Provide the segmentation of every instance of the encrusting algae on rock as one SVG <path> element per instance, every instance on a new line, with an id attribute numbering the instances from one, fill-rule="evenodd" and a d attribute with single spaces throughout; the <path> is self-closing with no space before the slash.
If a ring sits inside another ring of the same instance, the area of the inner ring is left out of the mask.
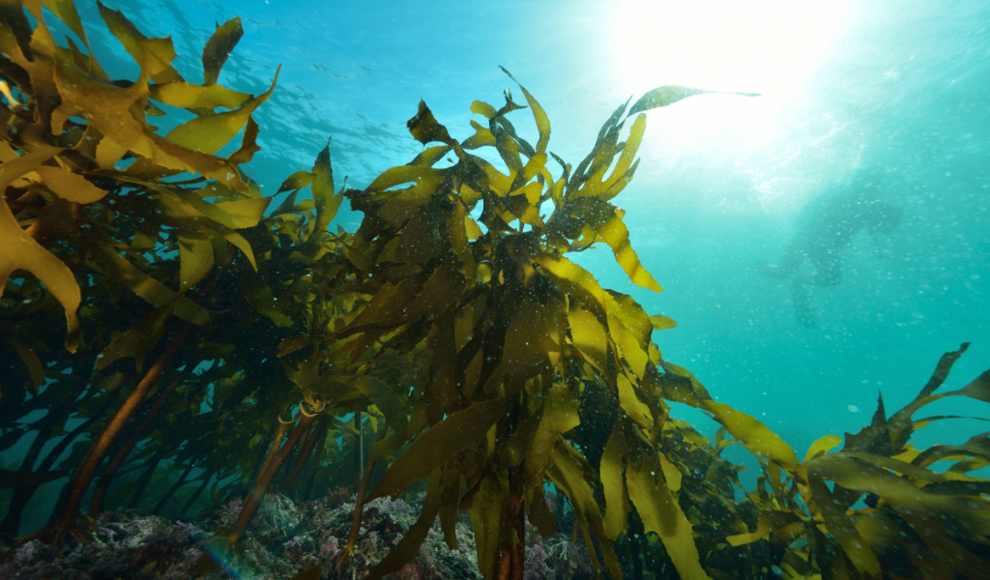
<path id="1" fill-rule="evenodd" d="M 86 580 L 102 578 L 165 578 L 172 580 L 225 578 L 231 576 L 245 580 L 271 580 L 292 577 L 298 570 L 332 558 L 340 550 L 349 532 L 355 499 L 343 490 L 339 490 L 326 498 L 297 504 L 285 496 L 270 494 L 246 531 L 243 556 L 227 568 L 205 575 L 196 569 L 207 537 L 233 524 L 243 506 L 240 499 L 232 500 L 196 523 L 173 522 L 160 516 L 147 516 L 134 511 L 104 512 L 97 521 L 92 543 L 67 552 L 37 540 L 23 544 L 6 563 L 0 564 L 0 577 L 18 580 L 57 578 L 64 580 Z M 331 572 L 333 578 L 362 577 L 367 569 L 376 564 L 416 519 L 418 507 L 414 497 L 412 501 L 381 499 L 367 504 L 358 553 Z M 449 550 L 437 525 L 413 561 L 392 577 L 404 580 L 480 579 L 473 551 L 473 533 L 465 518 L 458 522 L 457 534 L 463 545 L 459 550 Z M 561 534 L 545 541 L 531 534 L 526 550 L 530 580 L 562 580 L 592 577 L 590 561 L 582 548 Z"/>
<path id="2" fill-rule="evenodd" d="M 0 258 L 4 367 L 0 412 L 5 450 L 37 430 L 17 474 L 3 479 L 12 494 L 1 528 L 11 547 L 2 566 L 20 576 L 183 578 L 192 575 L 316 578 L 586 578 L 810 578 L 979 577 L 989 558 L 990 482 L 970 474 L 990 463 L 988 435 L 918 451 L 908 440 L 931 419 L 912 418 L 923 406 L 946 396 L 964 396 L 990 403 L 990 375 L 984 373 L 965 388 L 935 395 L 962 349 L 945 355 L 917 399 L 888 418 L 881 400 L 871 424 L 855 435 L 823 437 L 801 459 L 790 445 L 753 417 L 716 401 L 691 372 L 664 359 L 652 338 L 674 321 L 648 313 L 629 296 L 604 288 L 568 255 L 604 242 L 634 285 L 661 291 L 630 245 L 623 211 L 611 203 L 633 178 L 648 111 L 706 91 L 664 86 L 619 107 L 603 126 L 590 154 L 574 167 L 550 151 L 551 122 L 536 98 L 520 85 L 524 106 L 506 89 L 502 106 L 474 101 L 473 135 L 457 141 L 422 101 L 408 128 L 425 149 L 407 164 L 386 170 L 362 190 L 335 187 L 328 144 L 309 171 L 295 171 L 282 183 L 276 208 L 243 168 L 260 148 L 254 115 L 276 86 L 255 97 L 217 85 L 223 64 L 243 34 L 238 18 L 219 26 L 203 51 L 204 83 L 189 83 L 171 64 L 175 54 L 170 38 L 147 39 L 122 13 L 99 5 L 101 18 L 142 70 L 136 80 L 113 81 L 97 63 L 71 1 L 25 0 L 0 9 L 0 69 L 6 92 L 0 146 L 0 247 Z M 40 484 L 72 471 L 49 526 L 19 538 L 23 509 Z M 741 489 L 737 467 L 719 456 L 731 444 L 751 450 L 763 472 L 754 491 Z M 700 409 L 722 426 L 712 441 L 671 415 L 670 400 Z M 328 231 L 344 198 L 365 216 L 356 232 Z M 522 108 L 532 115 L 539 136 L 535 145 L 520 137 L 508 117 Z M 192 116 L 162 137 L 147 119 L 177 108 Z M 57 43 L 44 19 L 59 18 L 87 47 Z M 347 503 L 317 496 L 330 487 L 348 487 Z M 196 513 L 217 513 L 212 523 L 172 524 Z M 485 147 L 502 161 L 501 169 L 474 152 Z M 224 158 L 217 154 L 239 134 L 241 146 Z"/>

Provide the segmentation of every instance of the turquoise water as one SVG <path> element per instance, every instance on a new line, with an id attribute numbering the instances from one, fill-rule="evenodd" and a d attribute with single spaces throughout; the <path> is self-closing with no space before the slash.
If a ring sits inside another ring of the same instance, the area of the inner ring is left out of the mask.
<path id="1" fill-rule="evenodd" d="M 961 386 L 990 366 L 990 213 L 987 208 L 990 159 L 990 8 L 978 1 L 748 3 L 704 2 L 685 7 L 671 3 L 559 2 L 380 2 L 344 3 L 282 1 L 172 2 L 116 2 L 148 36 L 173 35 L 179 71 L 194 80 L 201 49 L 216 23 L 240 15 L 246 32 L 219 79 L 228 88 L 262 93 L 281 63 L 278 89 L 257 113 L 263 150 L 251 165 L 254 178 L 272 192 L 293 170 L 308 169 L 330 135 L 335 174 L 360 188 L 386 168 L 409 161 L 421 148 L 405 131 L 421 97 L 457 139 L 469 136 L 472 100 L 498 101 L 510 81 L 497 67 L 503 65 L 542 103 L 554 125 L 549 149 L 575 164 L 588 152 L 603 121 L 626 98 L 668 83 L 725 91 L 756 92 L 762 96 L 704 95 L 650 113 L 636 181 L 614 202 L 626 209 L 633 246 L 665 291 L 660 295 L 632 287 L 606 251 L 580 256 L 605 286 L 631 293 L 653 314 L 662 312 L 680 324 L 654 337 L 667 359 L 690 368 L 719 400 L 762 419 L 795 446 L 799 454 L 818 436 L 856 430 L 868 421 L 881 391 L 889 413 L 913 399 L 941 354 L 968 340 L 974 345 L 956 366 L 946 388 Z M 859 235 L 843 253 L 843 281 L 835 287 L 809 289 L 816 329 L 797 324 L 787 283 L 762 277 L 754 267 L 759 260 L 776 260 L 784 250 L 801 207 L 821 194 L 840 191 L 869 169 L 884 175 L 878 198 L 904 211 L 900 226 L 888 235 Z M 920 443 L 960 443 L 983 427 L 971 420 L 935 424 L 917 434 Z M 111 36 L 91 33 L 94 50 L 110 73 L 137 68 Z M 949 400 L 927 409 L 932 414 L 990 415 L 982 403 Z M 90 31 L 104 28 L 93 4 L 77 3 Z M 536 134 L 522 111 L 512 118 L 524 136 Z M 361 215 L 343 212 L 337 222 L 353 231 Z M 685 408 L 677 416 L 693 421 L 708 421 Z"/>

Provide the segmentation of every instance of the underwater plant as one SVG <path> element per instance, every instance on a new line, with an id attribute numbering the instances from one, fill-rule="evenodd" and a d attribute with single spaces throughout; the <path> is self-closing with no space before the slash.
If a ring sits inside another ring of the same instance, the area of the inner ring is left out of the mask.
<path id="1" fill-rule="evenodd" d="M 99 513 L 124 508 L 177 515 L 226 510 L 197 567 L 205 575 L 250 552 L 251 526 L 272 502 L 311 500 L 344 485 L 355 493 L 347 540 L 337 526 L 323 560 L 296 578 L 334 577 L 342 569 L 376 578 L 419 574 L 413 561 L 438 528 L 451 552 L 466 542 L 457 525 L 467 512 L 481 577 L 517 580 L 549 572 L 546 562 L 564 562 L 579 535 L 593 574 L 613 577 L 766 578 L 773 571 L 787 578 L 953 577 L 932 562 L 974 579 L 988 558 L 988 481 L 969 473 L 990 463 L 986 433 L 959 445 L 916 450 L 907 443 L 912 431 L 937 418 L 911 419 L 921 407 L 944 396 L 966 396 L 990 403 L 987 373 L 962 390 L 934 395 L 961 351 L 947 354 L 917 399 L 889 419 L 880 405 L 871 425 L 856 435 L 819 439 L 802 463 L 789 445 L 757 419 L 716 401 L 692 373 L 664 359 L 652 338 L 675 322 L 647 312 L 629 296 L 603 287 L 568 255 L 605 243 L 634 285 L 661 291 L 630 246 L 623 211 L 611 202 L 633 180 L 648 111 L 706 91 L 666 85 L 618 108 L 602 127 L 590 154 L 574 167 L 550 152 L 551 122 L 540 104 L 521 84 L 525 107 L 506 89 L 502 106 L 473 102 L 472 135 L 456 140 L 422 101 L 407 128 L 425 149 L 407 164 L 386 170 L 364 189 L 335 188 L 328 142 L 309 171 L 292 172 L 274 194 L 286 196 L 276 208 L 242 167 L 259 149 L 254 114 L 276 87 L 254 96 L 218 85 L 224 63 L 244 33 L 237 18 L 218 26 L 203 51 L 204 82 L 188 83 L 174 67 L 171 39 L 146 37 L 118 11 L 98 5 L 102 20 L 141 68 L 137 80 L 113 80 L 99 67 L 71 1 L 21 0 L 0 8 L 0 72 L 4 97 L 0 135 L 0 270 L 2 274 L 0 451 L 36 432 L 17 471 L 4 471 L 0 484 L 13 490 L 0 530 L 11 546 L 83 544 L 102 534 Z M 387 502 L 422 493 L 421 512 L 387 553 L 370 558 L 361 523 Z M 71 474 L 47 527 L 19 539 L 24 507 L 42 484 Z M 728 445 L 742 445 L 755 454 L 764 473 L 756 489 L 737 500 L 739 468 L 719 456 Z M 671 415 L 669 400 L 698 408 L 723 426 L 712 442 Z M 328 229 L 345 197 L 364 216 L 356 232 Z M 508 116 L 522 109 L 532 114 L 538 137 L 535 145 L 520 137 Z M 55 16 L 86 45 L 57 44 L 44 18 Z M 308 524 L 304 518 L 281 524 L 290 549 L 316 559 L 291 532 Z M 162 136 L 148 119 L 173 128 Z M 940 461 L 955 462 L 944 472 L 931 469 Z"/>
<path id="2" fill-rule="evenodd" d="M 888 418 L 881 395 L 871 423 L 855 434 L 846 433 L 843 449 L 830 453 L 843 441 L 835 434 L 823 437 L 810 446 L 803 463 L 761 462 L 764 474 L 750 500 L 761 509 L 756 531 L 726 538 L 734 547 L 765 539 L 781 557 L 779 566 L 791 576 L 862 577 L 919 575 L 925 578 L 952 577 L 954 573 L 971 579 L 983 576 L 990 549 L 990 518 L 988 496 L 990 481 L 970 474 L 990 464 L 990 433 L 977 434 L 961 445 L 936 445 L 921 451 L 908 442 L 914 431 L 936 421 L 960 417 L 938 416 L 915 419 L 913 415 L 930 403 L 948 397 L 961 396 L 990 403 L 990 371 L 985 371 L 962 389 L 936 394 L 955 362 L 970 345 L 964 342 L 958 351 L 943 354 L 933 374 L 914 400 Z M 951 463 L 945 468 L 936 465 L 943 461 Z"/>
<path id="3" fill-rule="evenodd" d="M 40 408 L 50 410 L 20 471 L 30 473 L 42 445 L 75 414 L 88 417 L 41 462 L 39 472 L 46 472 L 78 434 L 97 431 L 82 457 L 72 457 L 75 467 L 54 532 L 71 531 L 88 488 L 112 448 L 117 454 L 103 470 L 92 507 L 97 513 L 116 470 L 160 413 L 174 414 L 166 405 L 173 390 L 197 398 L 210 382 L 182 385 L 196 366 L 216 362 L 234 346 L 217 340 L 230 333 L 220 329 L 201 341 L 196 335 L 213 329 L 210 308 L 222 307 L 216 283 L 243 270 L 258 271 L 252 246 L 241 233 L 258 226 L 270 202 L 238 167 L 256 153 L 257 127 L 250 114 L 269 97 L 274 86 L 256 98 L 215 84 L 222 66 L 242 33 L 238 18 L 219 26 L 204 50 L 204 84 L 187 83 L 169 63 L 176 56 L 169 39 L 147 39 L 121 13 L 99 5 L 101 17 L 142 69 L 138 81 L 111 81 L 92 55 L 84 55 L 72 40 L 59 47 L 45 23 L 44 6 L 89 45 L 72 3 L 28 2 L 3 10 L 2 35 L 4 57 L 0 61 L 5 91 L 2 180 L 5 201 L 0 209 L 0 266 L 4 279 L 6 337 L 30 373 L 27 392 L 16 394 L 3 411 L 11 420 Z M 37 324 L 51 309 L 52 298 L 64 309 L 68 336 L 63 353 L 50 348 L 52 331 Z M 191 111 L 195 116 L 161 137 L 145 117 L 166 115 L 154 102 Z M 15 536 L 20 513 L 35 486 L 22 486 L 2 528 Z M 160 439 L 156 459 L 164 459 L 185 441 Z M 244 128 L 241 147 L 225 157 L 214 155 Z M 145 401 L 162 378 L 170 382 L 152 406 Z M 266 297 L 249 287 L 246 302 L 263 308 Z M 126 357 L 134 358 L 136 372 L 126 372 L 116 362 Z M 134 384 L 123 401 L 114 401 L 125 383 Z M 144 421 L 135 429 L 128 419 L 143 410 Z M 184 408 L 195 418 L 198 403 L 187 400 Z M 142 362 L 153 351 L 155 361 L 145 370 Z M 276 392 L 260 399 L 263 404 L 284 395 Z M 235 379 L 239 370 L 228 366 L 229 379 Z M 193 179 L 175 180 L 181 173 L 193 173 Z M 81 369 L 93 369 L 89 385 Z M 33 275 L 10 278 L 16 269 Z M 25 9 L 36 21 L 32 31 Z M 125 430 L 131 437 L 120 446 Z M 227 257 L 216 265 L 215 254 Z M 91 342 L 83 341 L 85 326 Z M 151 461 L 148 475 L 159 462 Z M 61 369 L 73 369 L 68 378 Z"/>
<path id="4" fill-rule="evenodd" d="M 630 182 L 637 166 L 635 155 L 646 126 L 643 111 L 669 104 L 699 91 L 677 87 L 658 88 L 629 108 L 627 101 L 604 125 L 592 152 L 575 168 L 556 157 L 561 173 L 556 178 L 548 167 L 550 122 L 536 99 L 520 85 L 540 134 L 535 146 L 520 138 L 506 115 L 521 108 L 507 91 L 501 108 L 475 100 L 471 108 L 487 122 L 473 124 L 474 134 L 462 142 L 453 139 L 422 101 L 408 128 L 414 138 L 429 147 L 408 164 L 383 172 L 366 190 L 345 190 L 353 208 L 366 214 L 345 254 L 356 272 L 353 290 L 369 296 L 367 307 L 336 335 L 351 340 L 332 355 L 352 364 L 394 351 L 412 352 L 425 347 L 425 368 L 401 414 L 387 419 L 391 432 L 372 451 L 372 457 L 387 457 L 409 444 L 391 463 L 369 498 L 398 495 L 417 481 L 429 479 L 421 518 L 368 577 L 373 579 L 398 570 L 409 561 L 438 517 L 452 550 L 458 544 L 452 528 L 458 511 L 468 509 L 476 532 L 479 567 L 486 578 L 523 578 L 526 518 L 546 537 L 555 534 L 555 521 L 544 499 L 544 488 L 550 482 L 568 498 L 597 569 L 596 544 L 612 577 L 621 575 L 611 542 L 623 531 L 630 506 L 644 514 L 647 531 L 660 534 L 684 577 L 703 577 L 691 536 L 691 526 L 676 503 L 661 471 L 666 459 L 656 444 L 667 410 L 648 374 L 661 359 L 650 339 L 654 326 L 670 325 L 669 318 L 651 317 L 628 296 L 602 289 L 591 274 L 564 256 L 606 242 L 634 284 L 660 291 L 631 248 L 620 210 L 609 202 Z M 568 436 L 600 398 L 619 402 L 615 412 L 598 426 L 608 439 L 601 471 L 592 468 L 581 449 L 603 444 L 603 440 L 574 440 Z M 493 147 L 508 169 L 505 174 L 471 150 Z M 608 505 L 603 518 L 594 491 L 603 484 Z M 433 166 L 451 152 L 459 161 L 442 170 Z M 331 394 L 321 386 L 299 384 L 320 397 Z M 618 139 L 628 119 L 634 119 L 626 142 Z M 637 466 L 627 471 L 628 487 L 622 484 L 622 462 Z"/>

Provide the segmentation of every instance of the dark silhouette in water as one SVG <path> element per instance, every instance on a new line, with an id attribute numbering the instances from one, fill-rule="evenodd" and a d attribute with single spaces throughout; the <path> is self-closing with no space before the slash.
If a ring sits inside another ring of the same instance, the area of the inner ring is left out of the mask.
<path id="1" fill-rule="evenodd" d="M 791 279 L 792 294 L 798 323 L 807 328 L 812 328 L 816 325 L 810 309 L 807 285 L 832 286 L 839 284 L 842 278 L 841 253 L 861 231 L 866 230 L 871 234 L 888 233 L 898 226 L 902 213 L 900 209 L 874 199 L 869 193 L 870 185 L 864 184 L 851 191 L 832 192 L 820 195 L 809 202 L 800 210 L 795 227 L 795 232 L 787 248 L 777 264 L 759 263 L 759 269 L 764 275 L 779 279 Z M 814 267 L 814 272 L 793 276 L 806 259 Z"/>

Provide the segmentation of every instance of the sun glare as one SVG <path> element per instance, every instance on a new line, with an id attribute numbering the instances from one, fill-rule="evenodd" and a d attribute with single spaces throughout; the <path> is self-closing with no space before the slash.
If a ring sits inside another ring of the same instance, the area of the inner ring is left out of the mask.
<path id="1" fill-rule="evenodd" d="M 812 1 L 774 0 L 736 1 L 718 0 L 692 1 L 622 0 L 609 27 L 609 51 L 613 53 L 612 88 L 624 94 L 638 94 L 662 84 L 682 84 L 715 90 L 757 92 L 770 96 L 780 96 L 802 91 L 809 77 L 822 66 L 848 13 L 846 1 Z"/>
<path id="2" fill-rule="evenodd" d="M 842 45 L 854 22 L 856 5 L 849 0 L 822 1 L 814 0 L 622 0 L 605 23 L 605 47 L 600 55 L 607 60 L 607 89 L 612 100 L 621 102 L 663 85 L 682 85 L 723 92 L 759 93 L 759 97 L 700 97 L 675 105 L 677 112 L 656 113 L 650 129 L 658 137 L 645 141 L 639 152 L 645 161 L 636 176 L 640 185 L 659 183 L 660 175 L 669 183 L 671 167 L 693 174 L 690 169 L 703 162 L 707 175 L 719 174 L 719 180 L 736 186 L 708 188 L 695 182 L 691 199 L 709 208 L 726 204 L 742 207 L 758 197 L 762 206 L 786 210 L 802 202 L 823 169 L 849 165 L 848 152 L 856 150 L 827 109 L 829 60 L 846 58 Z M 644 187 L 639 203 L 650 203 L 652 187 Z"/>

